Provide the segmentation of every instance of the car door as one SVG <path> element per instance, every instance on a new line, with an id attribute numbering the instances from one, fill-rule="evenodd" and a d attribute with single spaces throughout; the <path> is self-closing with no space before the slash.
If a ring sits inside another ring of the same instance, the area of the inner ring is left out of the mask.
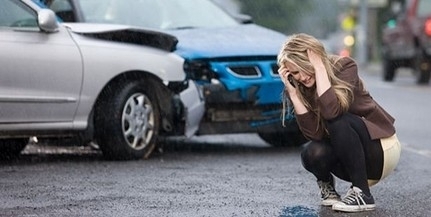
<path id="1" fill-rule="evenodd" d="M 77 46 L 65 28 L 61 26 L 59 31 L 51 33 L 44 32 L 39 29 L 37 23 L 37 13 L 19 0 L 3 0 L 0 9 L 0 130 L 12 124 L 25 124 L 27 130 L 30 123 L 40 128 L 54 122 L 57 126 L 66 125 L 70 127 L 78 104 L 83 76 L 81 55 Z"/>

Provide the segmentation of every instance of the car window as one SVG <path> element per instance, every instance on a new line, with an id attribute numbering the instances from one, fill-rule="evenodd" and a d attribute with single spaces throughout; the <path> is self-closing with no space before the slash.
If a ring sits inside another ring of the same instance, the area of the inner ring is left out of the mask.
<path id="1" fill-rule="evenodd" d="M 69 0 L 42 0 L 41 2 L 45 4 L 48 8 L 54 11 L 58 17 L 60 17 L 62 21 L 67 22 L 75 22 L 76 20 L 74 16 L 73 8 Z"/>
<path id="2" fill-rule="evenodd" d="M 37 20 L 37 16 L 36 12 L 27 7 L 17 0 L 2 0 L 0 11 L 0 27 L 38 27 Z"/>

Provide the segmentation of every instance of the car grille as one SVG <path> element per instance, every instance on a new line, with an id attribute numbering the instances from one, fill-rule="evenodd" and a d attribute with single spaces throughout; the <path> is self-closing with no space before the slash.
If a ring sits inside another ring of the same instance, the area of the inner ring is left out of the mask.
<path id="1" fill-rule="evenodd" d="M 261 72 L 258 66 L 228 66 L 227 68 L 229 72 L 233 74 L 238 77 L 247 78 L 254 78 L 259 77 L 261 76 Z"/>
<path id="2" fill-rule="evenodd" d="M 277 64 L 272 64 L 271 67 L 272 71 L 271 74 L 274 75 L 278 75 L 278 70 L 279 68 Z"/>

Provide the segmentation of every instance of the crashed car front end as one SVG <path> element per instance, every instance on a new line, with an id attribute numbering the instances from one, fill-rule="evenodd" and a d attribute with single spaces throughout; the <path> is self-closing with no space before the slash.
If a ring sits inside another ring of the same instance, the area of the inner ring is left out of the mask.
<path id="1" fill-rule="evenodd" d="M 202 88 L 206 102 L 204 117 L 199 126 L 198 135 L 211 134 L 236 133 L 240 132 L 257 133 L 271 144 L 279 138 L 278 134 L 291 133 L 295 137 L 300 134 L 293 115 L 287 115 L 286 127 L 282 127 L 282 106 L 281 97 L 283 85 L 277 74 L 276 56 L 281 46 L 286 39 L 286 35 L 253 23 L 251 19 L 237 19 L 226 12 L 211 0 L 196 1 L 192 0 L 131 1 L 126 3 L 121 0 L 113 0 L 116 4 L 102 4 L 102 0 L 96 1 L 68 0 L 70 8 L 59 8 L 53 4 L 48 4 L 59 16 L 66 12 L 74 14 L 70 22 L 88 22 L 119 23 L 157 30 L 175 36 L 178 40 L 178 44 L 173 52 L 185 60 L 184 69 L 188 79 L 193 80 Z M 99 8 L 101 12 L 95 16 L 93 12 L 95 8 Z M 284 136 L 288 144 L 291 136 Z M 276 142 L 280 144 L 285 142 Z"/>
<path id="2" fill-rule="evenodd" d="M 163 85 L 156 85 L 153 87 L 158 96 L 161 112 L 161 130 L 160 134 L 168 136 L 173 135 L 190 137 L 196 133 L 205 108 L 205 101 L 202 94 L 202 88 L 198 87 L 196 82 L 187 78 L 182 68 L 184 62 L 183 58 L 171 52 L 176 49 L 177 39 L 176 37 L 160 32 L 122 25 L 106 25 L 83 23 L 64 23 L 73 32 L 77 34 L 76 39 L 84 45 L 83 52 L 88 48 L 103 46 L 103 41 L 116 42 L 120 45 L 125 44 L 129 44 L 133 45 L 126 53 L 121 53 L 119 48 L 116 55 L 100 53 L 92 56 L 97 59 L 104 58 L 113 61 L 117 61 L 124 58 L 128 65 L 119 65 L 118 69 L 106 69 L 105 74 L 109 71 L 125 71 L 129 68 L 137 68 L 146 69 L 146 71 L 155 75 Z M 155 59 L 149 56 L 140 58 L 135 55 L 141 53 L 138 49 L 144 49 L 134 45 L 141 45 L 157 49 L 147 55 L 156 55 L 159 49 L 167 52 L 158 52 L 162 55 L 169 55 L 177 58 L 158 58 L 167 62 L 147 62 L 147 60 Z M 90 38 L 94 42 L 88 42 Z M 90 92 L 95 90 L 88 88 Z M 174 62 L 173 59 L 179 59 Z M 91 95 L 95 93 L 87 93 Z M 85 93 L 86 89 L 82 92 Z"/>
<path id="3" fill-rule="evenodd" d="M 204 94 L 206 101 L 206 113 L 199 132 L 201 134 L 258 132 L 268 130 L 272 132 L 277 125 L 281 126 L 281 94 L 283 87 L 281 82 L 277 73 L 277 66 L 273 56 L 267 56 L 265 57 L 255 57 L 247 59 L 229 58 L 202 60 L 198 60 L 186 63 L 186 69 L 194 79 L 199 80 L 204 90 Z"/>
<path id="4" fill-rule="evenodd" d="M 179 39 L 179 43 L 175 52 L 186 58 L 185 70 L 190 79 L 194 79 L 203 87 L 206 104 L 206 111 L 198 133 L 203 134 L 232 133 L 245 133 L 290 132 L 299 132 L 293 115 L 286 115 L 286 127 L 282 127 L 282 94 L 284 86 L 278 74 L 277 55 L 280 45 L 285 41 L 285 36 L 265 28 L 252 24 L 223 28 L 215 30 L 211 29 L 192 29 L 167 31 Z"/>

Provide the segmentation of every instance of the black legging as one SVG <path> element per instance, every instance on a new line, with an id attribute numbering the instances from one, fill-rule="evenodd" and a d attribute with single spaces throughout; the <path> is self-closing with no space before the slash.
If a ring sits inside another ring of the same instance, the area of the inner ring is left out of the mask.
<path id="1" fill-rule="evenodd" d="M 304 168 L 314 174 L 319 181 L 328 182 L 332 180 L 332 173 L 339 178 L 351 182 L 353 186 L 360 188 L 365 194 L 370 195 L 367 179 L 379 180 L 381 176 L 383 168 L 383 151 L 379 139 L 375 140 L 371 140 L 370 136 L 364 123 L 359 116 L 348 113 L 326 122 L 330 138 L 323 141 L 311 141 L 305 145 L 301 155 Z"/>

